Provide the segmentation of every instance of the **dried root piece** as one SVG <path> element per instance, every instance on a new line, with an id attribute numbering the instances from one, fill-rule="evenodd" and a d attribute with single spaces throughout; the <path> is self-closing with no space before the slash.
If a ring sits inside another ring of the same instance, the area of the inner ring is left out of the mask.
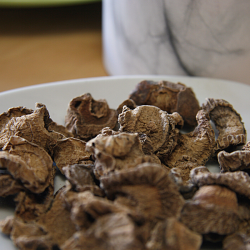
<path id="1" fill-rule="evenodd" d="M 18 180 L 22 183 L 24 187 L 35 193 L 41 193 L 49 186 L 50 182 L 51 172 L 53 172 L 53 162 L 51 158 L 47 152 L 42 148 L 37 145 L 30 142 L 20 137 L 15 136 L 10 138 L 9 142 L 8 142 L 0 153 L 0 166 L 7 169 L 14 179 Z"/>
<path id="2" fill-rule="evenodd" d="M 169 218 L 165 220 L 158 222 L 152 231 L 150 240 L 146 244 L 146 250 L 162 250 L 166 249 L 177 250 L 199 250 L 202 243 L 202 236 L 194 232 L 189 229 L 183 224 L 178 221 L 174 218 Z"/>
<path id="3" fill-rule="evenodd" d="M 115 157 L 124 157 L 131 151 L 131 147 L 136 143 L 140 145 L 139 141 L 138 134 L 126 133 L 120 133 L 116 132 L 111 135 L 106 135 L 106 129 L 104 133 L 105 134 L 100 134 L 95 138 L 86 143 L 86 147 L 89 151 L 97 149 Z M 141 155 L 141 149 L 139 155 Z"/>
<path id="4" fill-rule="evenodd" d="M 53 250 L 56 246 L 50 236 L 44 231 L 42 227 L 33 222 L 22 222 L 24 221 L 18 219 L 14 219 L 12 228 L 10 236 L 13 242 L 18 248 L 19 249 L 27 250 L 31 250 L 44 249 Z"/>
<path id="5" fill-rule="evenodd" d="M 215 126 L 218 131 L 218 137 L 216 141 L 215 152 L 216 153 L 231 146 L 241 145 L 246 143 L 246 131 L 240 115 L 236 112 L 231 104 L 226 101 L 221 99 L 217 99 L 209 98 L 206 103 L 202 104 L 202 109 L 209 115 L 211 120 L 214 122 Z"/>
<path id="6" fill-rule="evenodd" d="M 179 167 L 171 168 L 170 170 L 170 174 L 173 178 L 178 186 L 185 186 L 190 185 L 190 173 L 192 169 L 197 168 L 198 165 L 196 163 L 188 162 L 183 162 L 183 163 L 178 166 Z"/>
<path id="7" fill-rule="evenodd" d="M 94 180 L 93 167 L 93 165 L 74 164 L 76 165 L 73 165 L 67 166 L 63 168 L 63 172 L 68 181 L 71 183 L 73 190 L 74 190 L 78 192 L 83 192 L 89 190 L 98 196 L 104 196 L 104 194 L 103 190 L 99 188 L 96 184 Z"/>
<path id="8" fill-rule="evenodd" d="M 23 191 L 18 194 L 15 199 L 16 204 L 15 213 L 15 218 L 17 218 L 25 222 L 29 222 L 36 221 L 38 220 L 40 216 L 47 212 L 51 205 L 54 197 L 53 192 L 54 194 L 54 190 L 50 185 L 44 192 L 40 194 L 36 194 L 28 192 L 23 192 Z"/>
<path id="9" fill-rule="evenodd" d="M 195 183 L 195 179 L 194 178 L 199 175 L 210 173 L 209 169 L 205 166 L 200 166 L 198 167 L 197 167 L 191 170 L 190 173 L 190 181 L 191 183 Z"/>
<path id="10" fill-rule="evenodd" d="M 167 153 L 171 153 L 177 143 L 176 140 L 180 130 L 175 127 L 180 127 L 183 125 L 183 121 L 181 117 L 178 113 L 169 114 L 165 111 L 163 111 L 159 108 L 154 106 L 144 105 L 136 108 L 132 110 L 125 106 L 123 108 L 123 112 L 119 116 L 118 121 L 120 125 L 119 131 L 124 132 L 128 132 L 146 134 L 150 140 L 152 144 L 152 149 L 154 153 L 159 154 Z"/>
<path id="11" fill-rule="evenodd" d="M 135 101 L 136 105 L 151 105 L 156 106 L 165 111 L 169 113 L 177 112 L 181 115 L 184 120 L 185 124 L 192 126 L 196 126 L 196 120 L 195 118 L 196 114 L 200 108 L 199 103 L 192 89 L 181 83 L 175 83 L 167 81 L 153 82 L 155 81 L 146 81 L 146 80 L 137 84 L 135 90 L 130 94 L 129 98 Z"/>
<path id="12" fill-rule="evenodd" d="M 15 200 L 16 205 L 15 212 L 15 218 L 17 218 L 25 222 L 36 221 L 37 221 L 39 217 L 43 214 L 48 211 L 54 198 L 54 180 L 56 172 L 55 168 L 54 170 L 50 172 L 49 183 L 48 187 L 41 193 L 35 194 L 37 193 L 32 193 L 26 190 L 23 191 L 18 193 L 14 200 Z"/>
<path id="13" fill-rule="evenodd" d="M 241 219 L 240 222 L 239 226 L 236 232 L 234 233 L 236 234 L 240 234 L 245 236 L 249 238 L 250 238 L 250 219 Z"/>
<path id="14" fill-rule="evenodd" d="M 237 249 L 242 250 L 246 250 L 250 249 L 250 237 L 246 236 L 247 235 L 241 234 L 236 233 L 231 235 L 230 235 L 226 237 L 225 238 L 222 243 L 223 243 L 223 249 L 226 250 L 235 250 Z"/>
<path id="15" fill-rule="evenodd" d="M 123 106 L 126 106 L 131 109 L 135 109 L 137 106 L 135 102 L 133 102 L 135 101 L 131 99 L 127 99 L 121 103 L 118 107 L 117 109 L 117 113 L 118 115 L 122 112 L 123 108 Z"/>
<path id="16" fill-rule="evenodd" d="M 239 218 L 243 221 L 248 221 L 248 219 L 250 223 L 250 204 L 248 200 L 249 199 L 242 199 L 242 197 L 238 197 L 239 213 Z M 250 227 L 248 227 L 249 229 L 249 234 L 250 232 Z M 250 237 L 250 234 L 249 235 Z"/>
<path id="17" fill-rule="evenodd" d="M 245 172 L 240 171 L 236 172 L 218 173 L 202 173 L 194 174 L 195 169 L 191 171 L 191 179 L 192 183 L 200 187 L 206 185 L 219 185 L 224 186 L 230 189 L 238 194 L 248 198 L 249 200 L 250 198 L 250 176 Z"/>
<path id="18" fill-rule="evenodd" d="M 250 169 L 250 151 L 248 151 L 239 150 L 231 153 L 225 152 L 227 151 L 222 151 L 218 153 L 218 160 L 220 167 L 222 173 L 228 172 L 241 171 L 246 171 Z"/>
<path id="19" fill-rule="evenodd" d="M 58 139 L 64 137 L 63 135 L 53 131 L 48 131 L 47 126 L 48 126 L 47 121 L 50 120 L 48 111 L 45 105 L 37 103 L 36 105 L 36 109 L 33 113 L 27 114 L 22 114 L 22 112 L 17 113 L 21 116 L 10 116 L 11 119 L 7 120 L 5 119 L 7 123 L 2 128 L 0 135 L 0 144 L 2 148 L 9 140 L 11 136 L 18 136 L 23 138 L 32 143 L 36 144 L 40 146 L 50 153 L 51 149 Z"/>
<path id="20" fill-rule="evenodd" d="M 109 249 L 110 246 L 106 240 L 105 241 L 101 239 L 95 237 L 95 235 L 92 235 L 88 234 L 84 231 L 78 231 L 69 239 L 67 240 L 61 248 L 61 250 L 86 250 L 93 249 L 104 250 Z"/>
<path id="21" fill-rule="evenodd" d="M 123 169 L 133 168 L 139 164 L 143 162 L 151 162 L 160 163 L 160 160 L 156 156 L 150 155 L 145 155 L 143 151 L 139 135 L 135 133 L 115 132 L 108 129 L 104 129 L 102 134 L 100 134 L 86 143 L 86 150 L 90 152 L 94 155 L 95 160 L 95 164 L 94 171 L 95 175 L 98 179 L 102 176 L 115 171 L 119 171 Z"/>
<path id="22" fill-rule="evenodd" d="M 137 214 L 141 214 L 149 220 L 160 219 L 168 217 L 178 217 L 181 209 L 184 203 L 184 200 L 180 194 L 177 187 L 164 168 L 157 164 L 143 163 L 132 169 L 110 174 L 108 176 L 104 176 L 100 178 L 101 185 L 110 199 L 115 199 L 116 203 L 127 206 L 132 210 L 137 211 Z"/>
<path id="23" fill-rule="evenodd" d="M 162 154 L 161 158 L 165 164 L 171 168 L 176 167 L 181 164 L 188 162 L 194 163 L 197 165 L 204 165 L 210 158 L 212 154 L 215 144 L 215 136 L 214 131 L 207 116 L 205 112 L 201 110 L 197 114 L 196 118 L 198 123 L 197 127 L 192 132 L 184 134 L 180 134 L 178 137 L 177 144 L 175 148 L 171 154 Z"/>
<path id="24" fill-rule="evenodd" d="M 58 124 L 51 119 L 49 112 L 45 105 L 40 103 L 36 103 L 36 108 L 39 109 L 39 108 L 44 110 L 44 127 L 49 131 L 51 136 L 56 139 L 59 138 L 59 139 L 65 137 L 73 137 L 73 134 L 68 131 L 65 126 L 61 125 Z"/>
<path id="25" fill-rule="evenodd" d="M 2 131 L 5 127 L 8 122 L 14 117 L 18 117 L 26 115 L 31 114 L 34 112 L 32 109 L 27 109 L 26 107 L 20 106 L 18 107 L 14 107 L 9 109 L 5 112 L 0 115 L 0 131 Z"/>
<path id="26" fill-rule="evenodd" d="M 11 232 L 13 228 L 14 216 L 10 215 L 12 216 L 7 216 L 4 220 L 0 221 L 0 228 L 1 232 L 7 236 L 10 236 Z"/>
<path id="27" fill-rule="evenodd" d="M 250 142 L 248 142 L 241 150 L 237 150 L 230 153 L 223 151 L 219 152 L 217 156 L 218 158 L 218 160 L 221 170 L 222 173 L 226 172 L 243 171 L 248 171 L 250 167 L 250 147 L 249 149 Z"/>
<path id="28" fill-rule="evenodd" d="M 51 250 L 60 248 L 63 243 L 74 234 L 76 230 L 74 225 L 70 219 L 70 212 L 65 208 L 62 188 L 56 195 L 54 199 L 52 204 L 48 207 L 46 211 L 43 211 L 36 220 L 25 221 L 23 218 L 15 216 L 12 221 L 11 228 L 10 236 L 16 246 L 21 249 L 51 249 Z M 35 212 L 35 206 L 34 209 Z"/>
<path id="29" fill-rule="evenodd" d="M 23 185 L 22 185 L 10 175 L 8 174 L 3 174 L 5 175 L 0 175 L 0 195 L 1 197 L 5 197 L 11 195 L 13 195 L 19 192 L 24 189 Z M 0 158 L 1 158 L 1 154 L 0 153 Z M 1 163 L 1 159 L 0 160 Z"/>
<path id="30" fill-rule="evenodd" d="M 116 126 L 117 120 L 117 111 L 109 108 L 107 101 L 102 99 L 97 101 L 92 98 L 91 94 L 88 93 L 81 96 L 77 97 L 70 101 L 65 119 L 65 125 L 68 130 L 76 137 L 81 139 L 86 140 L 90 139 L 94 137 L 105 127 L 109 127 L 112 129 Z"/>
<path id="31" fill-rule="evenodd" d="M 140 250 L 144 249 L 143 245 L 139 239 L 137 232 L 137 227 L 130 217 L 128 215 L 121 213 L 112 213 L 101 217 L 86 231 L 80 231 L 75 233 L 61 248 L 63 250 L 83 250 L 96 249 L 103 250 L 110 249 L 133 250 Z"/>
<path id="32" fill-rule="evenodd" d="M 82 192 L 75 192 L 68 190 L 65 194 L 65 201 L 71 212 L 71 219 L 78 229 L 79 230 L 88 229 L 92 225 L 93 221 L 95 221 L 100 217 L 108 214 L 115 213 L 122 213 L 129 214 L 130 210 L 123 206 L 120 206 L 109 200 L 105 198 L 99 197 L 94 196 L 92 192 L 88 191 Z"/>
<path id="33" fill-rule="evenodd" d="M 66 187 L 64 191 L 64 198 L 65 206 L 70 212 L 70 218 L 72 222 L 75 226 L 78 232 L 80 230 L 85 230 L 90 227 L 93 222 L 93 218 L 88 214 L 87 213 L 85 208 L 94 196 L 91 191 L 77 192 L 76 192 L 72 190 L 72 186 L 67 182 L 66 183 Z M 99 212 L 102 208 L 98 207 Z"/>
<path id="34" fill-rule="evenodd" d="M 184 224 L 190 229 L 200 234 L 206 234 L 213 233 L 221 235 L 227 235 L 235 232 L 239 226 L 238 207 L 237 198 L 236 193 L 227 188 L 217 185 L 210 185 L 208 186 L 203 186 L 199 189 L 191 200 L 186 202 L 182 210 L 180 221 Z"/>
<path id="35" fill-rule="evenodd" d="M 63 245 L 65 241 L 71 237 L 76 231 L 75 224 L 71 221 L 70 216 L 70 211 L 66 208 L 65 204 L 64 191 L 64 187 L 57 192 L 54 200 L 50 209 L 45 214 L 41 215 L 38 221 L 37 220 L 37 224 L 43 228 L 46 233 L 50 236 L 53 241 L 55 245 L 59 246 Z"/>
<path id="36" fill-rule="evenodd" d="M 70 137 L 71 138 L 65 138 L 58 140 L 56 145 L 53 147 L 52 152 L 53 150 L 52 156 L 56 165 L 61 172 L 62 173 L 63 173 L 62 168 L 68 165 L 79 164 L 92 164 L 93 162 L 90 158 L 91 154 L 85 150 L 86 144 L 86 142 L 82 141 L 82 140 Z"/>
<path id="37" fill-rule="evenodd" d="M 240 238 L 243 237 L 245 239 L 250 237 L 250 205 L 249 200 L 241 196 L 238 196 L 238 211 L 239 221 L 240 219 L 239 225 L 236 231 L 231 235 L 233 241 L 237 239 L 240 239 L 238 238 L 240 235 Z M 235 235 L 236 237 L 236 238 L 234 237 Z M 227 236 L 225 239 L 226 240 Z M 244 247 L 243 249 L 245 249 Z M 230 235 L 229 236 L 230 238 Z"/>
<path id="38" fill-rule="evenodd" d="M 170 171 L 170 175 L 173 179 L 179 188 L 179 191 L 185 199 L 191 199 L 197 190 L 198 188 L 194 184 L 190 182 L 190 173 L 192 169 L 197 168 L 197 164 L 190 162 L 183 162 L 182 164 L 178 165 L 178 167 L 171 168 Z"/>
<path id="39" fill-rule="evenodd" d="M 225 233 L 223 234 L 240 233 L 247 234 L 246 228 L 250 229 L 249 228 L 250 215 L 249 204 L 249 183 L 250 179 L 249 175 L 245 172 L 237 171 L 239 172 L 215 173 L 209 173 L 205 167 L 201 167 L 191 170 L 191 181 L 197 186 L 201 187 L 197 192 L 194 197 L 201 191 L 199 190 L 204 190 L 204 199 L 208 204 L 214 200 L 216 201 L 214 203 L 216 206 L 222 203 L 229 208 L 231 207 L 232 212 L 232 205 L 230 199 L 237 196 L 234 200 L 236 199 L 237 203 L 237 210 L 235 206 L 234 216 L 229 220 L 227 221 L 234 223 L 234 230 L 229 233 Z M 195 214 L 200 213 L 201 209 L 200 204 L 194 201 L 189 204 L 185 204 L 186 210 L 184 216 L 186 223 L 191 223 L 192 219 L 191 214 L 193 211 L 195 217 Z M 214 186 L 222 188 L 227 191 L 228 195 L 221 193 L 218 199 L 208 197 L 210 189 L 211 197 L 213 197 L 213 194 L 220 193 L 213 190 Z M 223 225 L 226 225 L 226 221 L 217 225 L 218 230 Z M 211 216 L 211 224 L 216 222 L 216 218 Z M 215 207 L 217 210 L 213 212 L 219 215 L 220 211 L 218 207 Z M 206 218 L 209 218 L 209 214 L 214 214 L 210 211 L 211 212 L 206 214 Z M 204 221 L 204 225 L 208 225 L 208 222 Z M 218 234 L 222 234 L 222 231 L 219 231 Z M 228 211 L 224 207 L 224 212 Z M 212 205 L 210 203 L 210 208 L 212 208 Z M 223 215 L 221 215 L 221 219 L 223 219 Z M 201 225 L 202 218 L 199 224 Z M 227 205 L 228 201 L 231 203 Z M 187 221 L 189 217 L 190 222 Z M 204 216 L 205 219 L 205 213 Z"/>
<path id="40" fill-rule="evenodd" d="M 15 199 L 16 205 L 15 213 L 15 217 L 24 222 L 36 221 L 39 217 L 40 215 L 45 213 L 48 209 L 51 204 L 53 198 L 51 195 L 48 200 L 47 198 L 46 190 L 45 192 L 39 195 L 31 193 L 20 192 L 16 197 Z"/>
<path id="41" fill-rule="evenodd" d="M 74 135 L 66 129 L 66 127 L 62 125 L 60 125 L 53 121 L 51 121 L 48 125 L 47 129 L 49 130 L 47 131 L 51 131 L 56 132 L 60 134 L 61 134 L 67 138 L 70 137 L 74 137 Z"/>

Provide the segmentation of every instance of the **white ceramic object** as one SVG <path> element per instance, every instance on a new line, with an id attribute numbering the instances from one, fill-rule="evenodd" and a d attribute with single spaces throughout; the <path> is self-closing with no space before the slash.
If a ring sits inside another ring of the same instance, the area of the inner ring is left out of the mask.
<path id="1" fill-rule="evenodd" d="M 108 77 L 81 79 L 57 82 L 38 85 L 8 91 L 0 93 L 0 113 L 7 111 L 10 107 L 23 106 L 33 109 L 35 108 L 35 103 L 38 102 L 45 104 L 49 110 L 51 118 L 58 123 L 63 125 L 67 107 L 71 99 L 85 93 L 91 93 L 94 99 L 106 99 L 111 108 L 117 108 L 122 101 L 128 98 L 128 96 L 134 88 L 137 83 L 145 79 L 158 81 L 162 80 L 166 80 L 174 82 L 181 82 L 192 88 L 201 104 L 208 98 L 217 98 L 224 99 L 231 103 L 234 107 L 241 115 L 247 131 L 250 131 L 250 118 L 249 114 L 250 100 L 249 98 L 250 86 L 240 83 L 229 81 L 196 77 L 174 76 L 159 76 L 145 75 L 147 76 Z M 13 214 L 14 208 L 7 202 L 0 198 L 0 221 L 7 216 Z M 7 237 L 0 233 L 0 249 L 9 250 L 14 250 L 16 249 Z M 56 178 L 56 189 L 65 184 L 61 178 Z"/>
<path id="2" fill-rule="evenodd" d="M 104 61 L 107 71 L 112 75 L 150 74 L 181 75 L 188 75 L 226 79 L 250 84 L 250 24 L 250 0 L 206 0 L 202 1 L 194 0 L 133 0 L 103 0 L 103 43 Z"/>

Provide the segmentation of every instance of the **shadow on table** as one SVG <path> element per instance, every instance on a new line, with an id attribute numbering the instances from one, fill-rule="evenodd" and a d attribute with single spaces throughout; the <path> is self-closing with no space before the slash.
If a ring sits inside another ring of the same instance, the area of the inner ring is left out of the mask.
<path id="1" fill-rule="evenodd" d="M 86 3 L 70 5 L 59 6 L 43 7 L 40 8 L 36 7 L 20 8 L 13 7 L 9 8 L 5 7 L 0 8 L 0 31 L 1 35 L 29 35 L 57 33 L 87 30 L 101 30 L 101 25 L 102 5 L 101 1 L 90 3 Z"/>

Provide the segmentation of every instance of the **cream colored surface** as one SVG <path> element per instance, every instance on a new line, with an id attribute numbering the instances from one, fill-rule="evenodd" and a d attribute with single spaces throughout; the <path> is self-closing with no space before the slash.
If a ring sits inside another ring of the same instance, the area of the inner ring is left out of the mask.
<path id="1" fill-rule="evenodd" d="M 101 2 L 96 3 L 44 8 L 0 8 L 0 92 L 11 89 L 43 83 L 80 78 L 103 76 L 107 76 L 102 59 L 101 15 Z"/>

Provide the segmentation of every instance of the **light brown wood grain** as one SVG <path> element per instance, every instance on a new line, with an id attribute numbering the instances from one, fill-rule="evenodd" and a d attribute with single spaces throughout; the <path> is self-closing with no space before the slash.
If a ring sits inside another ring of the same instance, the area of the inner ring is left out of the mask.
<path id="1" fill-rule="evenodd" d="M 67 80 L 81 78 L 104 76 L 108 75 L 103 64 L 102 52 L 101 13 L 102 9 L 101 2 L 96 3 L 40 8 L 0 8 L 0 92 L 11 89 L 32 85 L 56 81 Z"/>

